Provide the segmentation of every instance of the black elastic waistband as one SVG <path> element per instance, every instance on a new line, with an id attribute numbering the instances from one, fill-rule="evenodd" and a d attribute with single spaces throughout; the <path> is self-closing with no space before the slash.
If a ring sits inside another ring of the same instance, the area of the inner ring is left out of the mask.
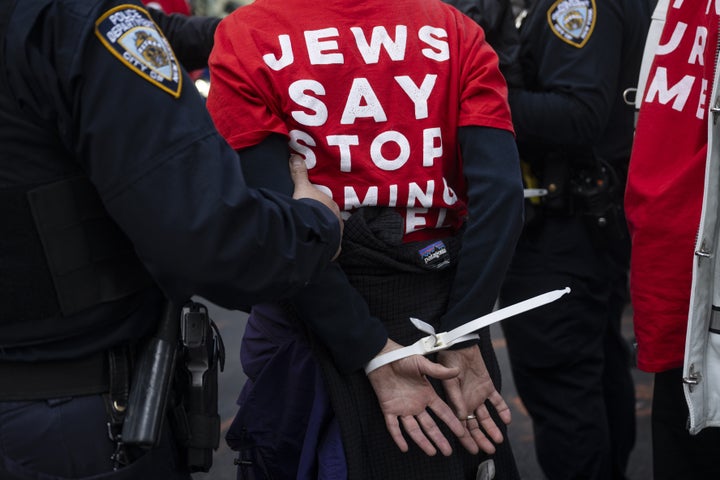
<path id="1" fill-rule="evenodd" d="M 84 358 L 69 360 L 34 362 L 6 362 L 0 361 L 0 401 L 38 400 L 43 399 L 104 393 L 109 391 L 109 372 L 107 352 L 102 352 Z"/>

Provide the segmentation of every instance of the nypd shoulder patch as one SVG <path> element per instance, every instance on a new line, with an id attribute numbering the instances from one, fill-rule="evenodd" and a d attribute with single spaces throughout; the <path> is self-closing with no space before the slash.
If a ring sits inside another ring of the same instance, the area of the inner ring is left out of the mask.
<path id="1" fill-rule="evenodd" d="M 550 8 L 547 12 L 547 18 L 551 29 L 555 35 L 565 42 L 578 48 L 583 48 L 591 36 L 596 23 L 596 5 L 595 0 L 557 0 Z"/>
<path id="2" fill-rule="evenodd" d="M 103 14 L 95 23 L 95 33 L 106 48 L 130 69 L 153 84 L 177 98 L 181 94 L 182 80 L 181 69 L 169 43 L 145 10 L 139 6 L 126 4 L 115 7 Z"/>

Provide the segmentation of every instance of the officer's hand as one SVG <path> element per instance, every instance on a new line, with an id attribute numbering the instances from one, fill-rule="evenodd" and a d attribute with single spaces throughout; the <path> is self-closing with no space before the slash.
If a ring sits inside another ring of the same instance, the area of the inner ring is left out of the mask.
<path id="1" fill-rule="evenodd" d="M 295 186 L 293 198 L 297 199 L 304 198 L 309 198 L 318 201 L 323 204 L 331 210 L 339 220 L 340 224 L 341 238 L 344 225 L 338 205 L 327 195 L 311 184 L 308 178 L 307 169 L 305 162 L 299 155 L 290 155 L 290 170 L 293 182 Z M 333 259 L 334 260 L 340 254 L 340 245 Z"/>
<path id="2" fill-rule="evenodd" d="M 438 353 L 438 362 L 449 368 L 455 368 L 459 370 L 459 374 L 455 377 L 443 381 L 448 400 L 458 416 L 462 421 L 469 434 L 459 439 L 466 449 L 474 454 L 480 449 L 489 454 L 493 454 L 496 450 L 494 444 L 503 442 L 503 436 L 498 426 L 490 415 L 486 404 L 487 400 L 496 411 L 501 421 L 508 425 L 511 420 L 511 413 L 507 404 L 495 387 L 491 379 L 478 346 L 473 346 L 457 350 L 445 350 Z M 477 418 L 467 419 L 469 415 Z"/>
<path id="3" fill-rule="evenodd" d="M 428 408 L 460 438 L 466 435 L 465 429 L 452 410 L 439 396 L 427 379 L 428 376 L 448 381 L 459 373 L 456 368 L 447 368 L 419 355 L 413 355 L 377 368 L 368 374 L 368 378 L 378 398 L 379 404 L 385 418 L 387 428 L 391 436 L 402 452 L 408 451 L 408 445 L 401 430 L 399 423 L 414 442 L 428 455 L 435 455 L 438 448 L 445 457 L 452 453 L 451 446 L 427 410 Z M 380 354 L 402 347 L 389 339 Z"/>

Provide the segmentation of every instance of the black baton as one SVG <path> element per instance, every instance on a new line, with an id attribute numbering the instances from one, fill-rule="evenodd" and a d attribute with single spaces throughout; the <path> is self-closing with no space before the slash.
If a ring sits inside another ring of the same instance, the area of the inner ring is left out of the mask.
<path id="1" fill-rule="evenodd" d="M 126 444 L 133 444 L 149 448 L 157 445 L 160 439 L 160 433 L 165 415 L 171 382 L 174 372 L 174 365 L 177 348 L 181 306 L 171 302 L 167 302 L 158 330 L 155 336 L 149 340 L 142 352 L 135 371 L 129 397 L 127 412 L 122 431 L 122 441 Z"/>

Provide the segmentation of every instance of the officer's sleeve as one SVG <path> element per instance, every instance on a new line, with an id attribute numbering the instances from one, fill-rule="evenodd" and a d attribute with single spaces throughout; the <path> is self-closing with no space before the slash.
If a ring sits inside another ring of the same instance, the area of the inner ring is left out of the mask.
<path id="1" fill-rule="evenodd" d="M 371 315 L 367 303 L 357 290 L 352 286 L 340 266 L 334 261 L 292 298 L 293 305 L 299 317 L 315 335 L 332 356 L 336 366 L 344 374 L 360 369 L 382 349 L 387 340 L 387 332 L 379 319 Z M 239 151 L 243 171 L 250 186 L 266 188 L 286 193 L 292 190 L 292 184 L 287 163 L 276 160 L 289 157 L 289 150 L 286 137 L 276 134 L 272 134 L 259 144 Z"/>
<path id="2" fill-rule="evenodd" d="M 510 262 L 523 225 L 523 188 L 516 145 L 512 134 L 504 130 L 479 127 L 461 127 L 458 134 L 463 158 L 463 172 L 467 180 L 468 190 L 468 218 L 463 236 L 457 271 L 453 282 L 448 310 L 441 320 L 443 331 L 451 329 L 492 311 L 496 298 Z"/>
<path id="3" fill-rule="evenodd" d="M 190 70 L 205 68 L 208 64 L 208 59 L 214 43 L 214 33 L 221 19 L 216 17 L 194 16 L 188 16 L 176 13 L 172 14 L 167 14 L 158 9 L 149 8 L 148 12 L 167 37 L 179 61 L 185 69 Z"/>
<path id="4" fill-rule="evenodd" d="M 603 135 L 615 99 L 621 90 L 617 83 L 622 66 L 623 30 L 621 13 L 609 3 L 600 5 L 593 11 L 595 21 L 582 40 L 578 40 L 573 44 L 560 38 L 560 34 L 554 33 L 543 12 L 535 12 L 533 23 L 523 27 L 532 29 L 532 39 L 537 71 L 535 75 L 535 84 L 528 85 L 528 89 L 511 89 L 509 97 L 516 134 L 520 141 L 541 142 L 558 145 L 588 145 Z M 540 7 L 551 2 L 538 2 Z"/>
<path id="5" fill-rule="evenodd" d="M 137 23 L 137 17 L 148 18 L 140 6 L 100 4 L 86 24 L 67 31 L 78 37 L 76 48 L 61 50 L 67 56 L 60 78 L 69 102 L 63 103 L 69 114 L 58 120 L 68 144 L 96 186 L 108 210 L 133 243 L 137 253 L 167 295 L 179 299 L 195 294 L 232 309 L 293 294 L 327 265 L 339 246 L 340 226 L 331 211 L 314 200 L 297 201 L 275 192 L 248 189 L 235 153 L 217 133 L 202 100 L 170 50 L 164 48 L 152 28 Z M 123 44 L 111 40 L 121 40 L 123 28 L 134 42 Z M 152 56 L 140 57 L 138 45 L 147 40 L 142 46 Z M 115 26 L 105 23 L 113 19 L 121 20 Z"/>

